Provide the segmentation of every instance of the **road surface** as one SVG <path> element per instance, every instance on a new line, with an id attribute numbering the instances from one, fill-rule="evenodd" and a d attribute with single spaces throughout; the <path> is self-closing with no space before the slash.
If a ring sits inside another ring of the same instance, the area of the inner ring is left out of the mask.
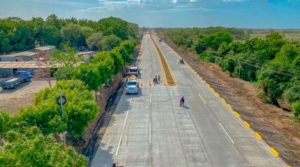
<path id="1" fill-rule="evenodd" d="M 156 73 L 163 76 L 160 60 L 148 33 L 142 39 L 141 53 L 138 64 L 141 70 L 140 82 L 144 84 L 139 95 L 126 95 L 124 92 L 110 121 L 107 127 L 98 149 L 91 163 L 91 167 L 111 167 L 113 163 L 126 167 L 245 167 L 282 167 L 287 165 L 281 159 L 272 154 L 265 142 L 256 138 L 251 129 L 247 127 L 207 85 L 186 65 L 179 64 L 179 57 L 176 56 L 169 46 L 162 42 L 158 41 L 157 37 L 153 36 L 154 40 L 163 53 L 176 81 L 176 86 L 163 86 L 164 78 L 161 76 L 161 83 L 155 86 L 150 82 Z M 179 100 L 181 96 L 185 96 L 186 102 L 185 107 L 179 107 Z"/>

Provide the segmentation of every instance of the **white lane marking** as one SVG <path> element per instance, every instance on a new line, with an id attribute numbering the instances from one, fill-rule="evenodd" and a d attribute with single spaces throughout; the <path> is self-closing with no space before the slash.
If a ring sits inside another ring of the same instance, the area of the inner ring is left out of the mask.
<path id="1" fill-rule="evenodd" d="M 206 103 L 206 102 L 204 98 L 199 94 L 199 96 L 203 102 L 205 105 Z"/>
<path id="2" fill-rule="evenodd" d="M 226 134 L 232 143 L 234 144 L 234 141 L 233 140 L 227 132 L 221 123 L 219 123 L 220 126 Z"/>
<path id="3" fill-rule="evenodd" d="M 151 137 L 152 139 L 151 133 L 152 129 L 150 128 L 152 128 L 151 123 L 151 119 L 149 122 L 149 141 L 150 145 L 152 142 Z"/>
<path id="4" fill-rule="evenodd" d="M 150 93 L 150 105 L 152 103 L 152 99 L 151 92 Z"/>
<path id="5" fill-rule="evenodd" d="M 116 157 L 118 155 L 118 151 L 121 143 L 122 138 L 125 128 L 126 124 L 129 111 L 129 109 L 126 114 L 124 122 L 122 131 L 119 141 L 116 151 Z M 130 99 L 130 104 L 132 101 L 132 99 Z"/>

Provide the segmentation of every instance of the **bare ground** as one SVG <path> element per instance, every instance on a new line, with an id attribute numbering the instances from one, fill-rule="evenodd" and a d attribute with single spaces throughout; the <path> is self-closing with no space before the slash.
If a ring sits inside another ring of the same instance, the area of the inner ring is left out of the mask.
<path id="1" fill-rule="evenodd" d="M 49 87 L 48 81 L 40 79 L 38 80 L 32 80 L 31 82 L 23 83 L 19 85 L 14 89 L 4 89 L 0 88 L 0 110 L 4 110 L 8 112 L 12 115 L 16 114 L 19 112 L 19 108 L 21 107 L 25 107 L 34 103 L 32 101 L 35 93 L 44 88 Z M 51 81 L 52 85 L 53 87 L 55 83 L 55 81 Z"/>
<path id="2" fill-rule="evenodd" d="M 293 121 L 293 117 L 291 113 L 286 112 L 275 106 L 263 103 L 256 95 L 257 95 L 258 90 L 250 83 L 237 78 L 230 77 L 228 73 L 224 72 L 220 67 L 213 63 L 199 62 L 197 55 L 179 48 L 174 44 L 167 40 L 165 40 L 172 48 L 184 58 L 184 60 L 192 66 L 220 95 L 225 98 L 228 103 L 231 104 L 234 110 L 240 113 L 241 117 L 251 124 L 252 129 L 261 134 L 263 138 L 269 145 L 273 147 L 279 152 L 281 157 L 290 165 L 295 166 L 300 166 L 300 127 L 299 120 Z"/>

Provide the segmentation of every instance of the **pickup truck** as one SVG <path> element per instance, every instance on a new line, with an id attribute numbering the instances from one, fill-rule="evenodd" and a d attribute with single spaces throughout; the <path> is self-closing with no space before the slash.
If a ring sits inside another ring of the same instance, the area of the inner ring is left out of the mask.
<path id="1" fill-rule="evenodd" d="M 0 78 L 0 87 L 5 88 L 12 88 L 14 89 L 16 85 L 17 85 L 24 82 L 29 82 L 31 78 L 30 75 L 31 74 L 27 71 L 16 71 L 16 72 L 13 76 L 6 78 Z"/>
<path id="2" fill-rule="evenodd" d="M 126 94 L 138 94 L 139 92 L 139 84 L 137 80 L 136 76 L 133 75 L 129 77 L 127 83 L 125 90 L 126 90 Z"/>

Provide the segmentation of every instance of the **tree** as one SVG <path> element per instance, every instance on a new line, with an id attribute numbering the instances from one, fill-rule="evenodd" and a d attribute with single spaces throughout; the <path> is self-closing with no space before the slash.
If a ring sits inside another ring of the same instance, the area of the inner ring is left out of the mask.
<path id="1" fill-rule="evenodd" d="M 85 35 L 80 26 L 76 24 L 69 24 L 67 25 L 61 29 L 60 33 L 62 38 L 62 41 L 66 42 L 70 42 L 70 45 L 73 47 L 77 47 L 84 46 L 86 45 L 85 40 Z"/>
<path id="2" fill-rule="evenodd" d="M 132 53 L 133 53 L 136 43 L 136 41 L 134 40 L 129 40 L 131 41 L 126 41 L 122 43 L 121 44 L 119 47 L 115 48 L 115 51 L 121 54 L 122 55 L 122 59 L 123 59 L 125 63 L 131 63 L 129 62 L 133 61 Z"/>
<path id="3" fill-rule="evenodd" d="M 279 105 L 277 100 L 280 98 L 284 91 L 287 87 L 289 80 L 290 82 L 291 76 L 281 72 L 280 65 L 281 67 L 280 63 L 276 62 L 272 62 L 270 63 L 269 63 L 263 68 L 259 71 L 258 78 L 258 82 L 259 86 L 263 91 L 265 94 L 271 98 L 271 103 L 272 103 L 278 106 Z"/>
<path id="4" fill-rule="evenodd" d="M 72 47 L 71 47 L 69 43 L 63 43 L 61 46 L 62 50 L 57 50 L 59 49 L 54 50 L 51 54 L 51 60 L 50 64 L 54 65 L 52 66 L 63 67 L 75 67 L 75 65 L 78 65 L 82 60 L 82 56 L 77 54 L 76 50 Z"/>
<path id="5" fill-rule="evenodd" d="M 234 72 L 235 68 L 235 64 L 236 64 L 234 59 L 233 58 L 230 58 L 226 59 L 225 71 L 226 69 L 230 74 L 231 77 L 233 72 Z"/>
<path id="6" fill-rule="evenodd" d="M 230 49 L 227 43 L 223 42 L 219 47 L 218 50 L 218 54 L 223 55 L 221 56 L 225 56 L 230 50 Z"/>
<path id="7" fill-rule="evenodd" d="M 76 68 L 75 73 L 75 78 L 80 80 L 84 82 L 88 87 L 89 90 L 93 90 L 95 91 L 99 90 L 99 86 L 101 85 L 101 77 L 98 70 L 96 65 L 91 63 L 86 63 L 88 64 L 82 64 Z"/>
<path id="8" fill-rule="evenodd" d="M 52 24 L 48 24 L 48 22 L 44 22 L 43 20 L 38 20 L 40 21 L 37 21 L 35 29 L 35 37 L 37 41 L 38 41 L 40 45 L 46 45 L 44 44 L 59 46 L 60 39 L 59 35 L 59 29 L 53 25 Z M 36 22 L 35 20 L 34 22 Z"/>
<path id="9" fill-rule="evenodd" d="M 245 51 L 244 46 L 241 42 L 233 42 L 229 44 L 229 47 L 232 52 L 236 54 L 236 53 L 240 53 Z"/>
<path id="10" fill-rule="evenodd" d="M 299 80 L 300 80 L 300 55 L 298 55 L 298 57 L 294 59 L 293 64 L 293 69 L 292 69 L 296 79 Z"/>
<path id="11" fill-rule="evenodd" d="M 292 104 L 292 112 L 295 117 L 298 117 L 300 114 L 300 101 L 298 101 Z"/>
<path id="12" fill-rule="evenodd" d="M 232 40 L 232 35 L 230 33 L 224 32 L 218 32 L 216 33 L 215 33 L 205 36 L 204 39 L 206 46 L 207 46 L 215 50 L 218 50 L 219 47 L 223 42 L 227 44 L 231 43 L 233 39 Z"/>
<path id="13" fill-rule="evenodd" d="M 197 53 L 197 54 L 201 54 L 202 52 L 206 50 L 206 46 L 204 40 L 203 41 L 204 36 L 202 35 L 203 36 L 199 36 L 194 44 L 194 46 L 193 46 L 195 50 Z"/>
<path id="14" fill-rule="evenodd" d="M 81 30 L 84 35 L 85 39 L 86 39 L 90 36 L 95 33 L 95 30 L 93 28 L 86 26 L 81 26 Z"/>
<path id="15" fill-rule="evenodd" d="M 28 108 L 36 108 L 36 112 L 25 115 L 24 111 L 21 111 L 20 114 L 22 119 L 30 123 L 30 125 L 39 127 L 44 134 L 55 133 L 60 133 L 67 130 L 69 134 L 73 137 L 79 137 L 83 135 L 84 129 L 88 126 L 88 122 L 92 120 L 98 115 L 99 109 L 91 93 L 86 89 L 88 88 L 83 82 L 76 80 L 69 81 L 58 81 L 55 87 L 51 89 L 46 89 L 37 93 L 34 99 L 35 105 L 36 106 Z M 67 100 L 66 104 L 64 105 L 64 109 L 63 118 L 61 118 L 62 112 L 60 106 L 56 104 L 56 100 L 60 95 L 60 89 Z"/>
<path id="16" fill-rule="evenodd" d="M 12 120 L 11 119 L 9 113 L 5 112 L 0 110 L 0 137 L 4 135 L 10 128 L 10 124 Z"/>
<path id="17" fill-rule="evenodd" d="M 23 126 L 18 128 L 25 128 L 28 126 L 35 126 L 39 127 L 43 134 L 47 135 L 51 133 L 57 133 L 55 134 L 61 133 L 67 130 L 67 128 L 66 117 L 62 118 L 61 117 L 61 111 L 60 106 L 57 105 L 55 100 L 53 101 L 44 101 L 43 103 L 39 103 L 34 106 L 29 106 L 24 108 L 20 108 L 20 114 L 17 115 L 13 118 L 18 122 L 24 122 L 26 123 L 21 125 Z M 47 88 L 44 92 L 42 91 L 38 93 L 44 93 L 45 95 L 49 95 L 51 98 L 51 94 L 52 90 Z M 58 98 L 59 94 L 57 94 Z"/>
<path id="18" fill-rule="evenodd" d="M 98 45 L 101 40 L 103 39 L 103 35 L 102 32 L 98 32 L 93 34 L 87 38 L 86 42 L 89 48 L 93 50 L 97 50 Z"/>
<path id="19" fill-rule="evenodd" d="M 105 51 L 103 52 L 97 53 L 97 55 L 92 59 L 92 63 L 96 64 L 98 67 L 101 78 L 102 76 L 103 82 L 101 83 L 105 83 L 107 79 L 109 79 L 113 73 L 115 69 L 116 68 L 114 64 L 114 60 L 111 55 L 111 51 Z"/>
<path id="20" fill-rule="evenodd" d="M 75 72 L 75 67 L 62 67 L 58 68 L 56 72 L 54 74 L 55 79 L 58 80 L 70 80 L 74 78 Z"/>
<path id="21" fill-rule="evenodd" d="M 295 101 L 300 101 L 300 81 L 296 82 L 298 81 L 294 82 L 292 82 L 292 86 L 288 89 L 286 89 L 283 95 L 283 97 L 285 100 L 286 101 L 290 103 L 297 102 Z"/>
<path id="22" fill-rule="evenodd" d="M 98 22 L 98 30 L 102 31 L 105 36 L 114 35 L 115 35 L 123 40 L 127 40 L 128 38 L 128 33 L 130 28 L 127 22 L 124 21 L 118 18 L 110 17 L 109 18 L 103 19 Z"/>
<path id="23" fill-rule="evenodd" d="M 7 142 L 4 146 L 4 148 L 0 150 L 0 161 L 3 167 L 20 166 L 27 166 L 38 167 L 42 166 L 46 167 L 59 166 L 72 166 L 85 167 L 87 164 L 87 158 L 82 155 L 76 153 L 75 149 L 71 147 L 68 147 L 62 143 L 56 143 L 54 138 L 50 136 L 44 137 L 39 131 L 37 127 L 31 127 L 23 133 L 19 133 L 15 131 L 9 131 L 6 138 Z"/>
<path id="24" fill-rule="evenodd" d="M 85 47 L 87 38 L 91 36 L 95 32 L 103 32 L 105 36 L 114 35 L 124 40 L 136 38 L 137 34 L 138 26 L 135 24 L 126 22 L 126 21 L 116 18 L 111 18 L 103 19 L 99 21 L 93 21 L 85 19 L 77 20 L 76 18 L 64 19 L 60 19 L 55 15 L 50 15 L 45 21 L 41 18 L 33 18 L 27 21 L 17 17 L 9 17 L 4 19 L 0 19 L 1 30 L 0 31 L 0 54 L 6 54 L 13 51 L 22 51 L 34 48 L 37 43 L 41 45 L 54 45 L 58 47 L 63 43 L 70 42 L 71 46 L 76 47 Z M 94 45 L 98 45 L 99 41 Z"/>
<path id="25" fill-rule="evenodd" d="M 114 65 L 115 67 L 114 74 L 118 74 L 121 70 L 123 66 L 124 62 L 122 58 L 122 55 L 116 51 L 114 50 L 110 51 L 111 58 L 112 57 L 114 60 Z"/>
<path id="26" fill-rule="evenodd" d="M 121 41 L 122 40 L 118 37 L 114 35 L 108 35 L 110 36 L 106 36 L 99 42 L 98 47 L 99 48 L 101 48 L 101 50 L 106 51 L 112 50 L 114 48 L 120 45 Z"/>

